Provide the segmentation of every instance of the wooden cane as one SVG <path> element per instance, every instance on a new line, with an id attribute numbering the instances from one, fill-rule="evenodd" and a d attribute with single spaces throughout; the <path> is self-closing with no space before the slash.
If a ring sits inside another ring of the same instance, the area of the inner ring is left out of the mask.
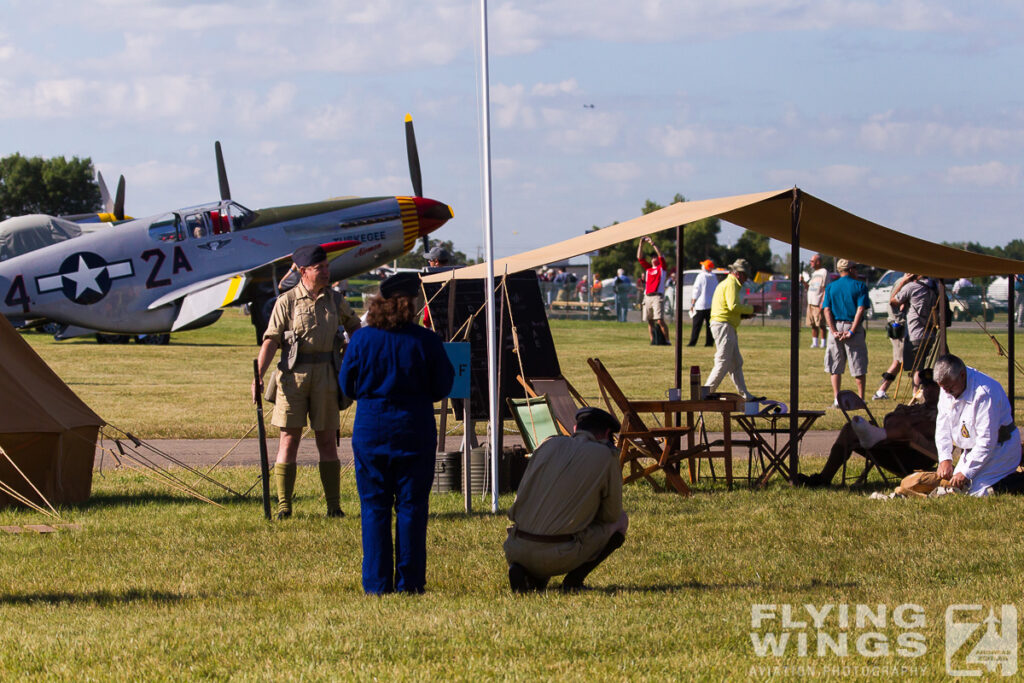
<path id="1" fill-rule="evenodd" d="M 271 512 L 269 482 L 269 466 L 263 410 L 262 397 L 262 379 L 259 374 L 258 359 L 254 359 L 253 366 L 256 390 L 255 394 L 257 422 L 262 483 L 262 492 L 264 515 L 267 520 L 271 520 Z"/>

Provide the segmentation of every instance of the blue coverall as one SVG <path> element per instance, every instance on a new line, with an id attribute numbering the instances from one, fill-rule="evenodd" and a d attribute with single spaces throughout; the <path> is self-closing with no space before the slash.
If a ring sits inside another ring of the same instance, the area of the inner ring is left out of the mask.
<path id="1" fill-rule="evenodd" d="M 393 331 L 368 326 L 356 331 L 346 351 L 339 374 L 339 384 L 346 395 L 358 401 L 352 442 L 358 492 L 360 496 L 363 556 L 362 579 L 365 593 L 423 592 L 425 587 L 426 535 L 430 488 L 433 482 L 437 437 L 433 405 L 450 392 L 455 373 L 438 334 L 411 323 Z M 392 506 L 396 512 L 395 540 L 392 547 Z"/>

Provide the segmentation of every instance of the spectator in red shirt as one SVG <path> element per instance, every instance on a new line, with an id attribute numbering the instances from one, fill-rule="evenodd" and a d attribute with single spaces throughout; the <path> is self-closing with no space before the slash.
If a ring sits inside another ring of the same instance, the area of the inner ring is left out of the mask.
<path id="1" fill-rule="evenodd" d="M 637 260 L 645 270 L 644 277 L 645 290 L 642 306 L 642 319 L 648 322 L 651 345 L 670 345 L 668 330 L 664 318 L 664 295 L 667 276 L 665 269 L 666 263 L 659 250 L 652 239 L 648 236 L 641 239 L 637 252 Z M 643 252 L 644 242 L 648 242 L 656 253 L 652 264 L 644 258 Z M 661 331 L 664 341 L 659 343 L 655 341 L 655 324 Z"/>

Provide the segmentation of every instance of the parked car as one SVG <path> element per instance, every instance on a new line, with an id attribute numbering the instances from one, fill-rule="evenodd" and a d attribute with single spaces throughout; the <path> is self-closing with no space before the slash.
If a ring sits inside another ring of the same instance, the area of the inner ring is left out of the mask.
<path id="1" fill-rule="evenodd" d="M 952 293 L 951 288 L 947 287 L 947 297 L 949 301 L 953 321 L 970 320 L 976 317 L 981 318 L 987 322 L 991 322 L 994 318 L 995 311 L 983 294 L 983 289 L 979 286 L 966 286 L 961 288 L 955 297 Z"/>
<path id="2" fill-rule="evenodd" d="M 754 306 L 756 312 L 771 317 L 778 316 L 788 318 L 792 309 L 793 289 L 791 280 L 770 280 L 761 284 L 757 284 L 752 281 L 745 283 L 743 291 L 745 302 Z M 798 301 L 797 310 L 801 311 L 804 298 L 802 288 L 798 288 L 797 301 Z"/>
<path id="3" fill-rule="evenodd" d="M 697 276 L 702 271 L 701 269 L 683 270 L 683 285 L 682 292 L 683 296 L 682 301 L 684 310 L 688 311 L 691 301 L 693 285 Z M 726 278 L 729 272 L 726 269 L 719 268 L 712 271 L 719 283 Z"/>
<path id="4" fill-rule="evenodd" d="M 600 300 L 613 311 L 615 310 L 615 294 L 614 287 L 616 277 L 601 279 Z M 628 289 L 627 296 L 631 306 L 636 301 L 636 283 L 632 277 Z"/>
<path id="5" fill-rule="evenodd" d="M 1007 277 L 996 277 L 989 285 L 986 291 L 986 297 L 990 305 L 994 311 L 1003 312 L 1007 310 L 1008 300 Z M 1019 296 L 1019 293 L 1014 294 Z"/>
<path id="6" fill-rule="evenodd" d="M 892 290 L 895 284 L 905 273 L 901 271 L 888 270 L 879 279 L 874 286 L 869 289 L 869 297 L 871 304 L 871 315 L 874 317 L 884 317 L 888 316 L 890 309 L 890 301 Z"/>

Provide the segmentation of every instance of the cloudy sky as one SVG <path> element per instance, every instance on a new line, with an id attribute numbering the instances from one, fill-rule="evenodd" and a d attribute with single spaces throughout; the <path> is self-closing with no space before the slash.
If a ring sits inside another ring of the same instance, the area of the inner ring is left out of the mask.
<path id="1" fill-rule="evenodd" d="M 490 77 L 495 248 L 499 257 L 637 216 L 646 198 L 665 204 L 678 192 L 692 200 L 797 186 L 861 216 L 927 239 L 1003 244 L 1021 235 L 1019 218 L 1024 212 L 1024 4 L 1008 0 L 969 3 L 947 0 L 604 0 L 549 2 L 518 1 L 489 4 Z M 128 178 L 127 210 L 138 217 L 217 198 L 213 141 L 223 141 L 233 198 L 251 208 L 316 200 L 332 196 L 410 194 L 402 124 L 406 111 L 414 115 L 427 196 L 452 204 L 456 217 L 438 234 L 473 256 L 482 246 L 480 7 L 469 0 L 327 0 L 187 2 L 183 0 L 0 0 L 0 154 L 90 156 L 112 186 L 120 173 Z"/>

